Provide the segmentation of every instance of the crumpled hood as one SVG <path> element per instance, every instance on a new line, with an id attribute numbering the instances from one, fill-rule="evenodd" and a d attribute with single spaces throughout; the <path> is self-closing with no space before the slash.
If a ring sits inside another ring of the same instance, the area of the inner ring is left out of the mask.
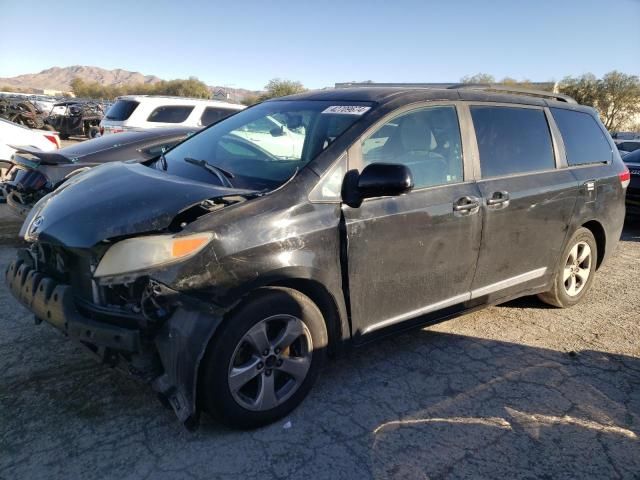
<path id="1" fill-rule="evenodd" d="M 102 165 L 75 177 L 52 193 L 40 200 L 33 208 L 22 227 L 20 235 L 32 240 L 63 245 L 74 248 L 89 248 L 105 239 L 161 230 L 169 226 L 174 217 L 184 209 L 205 200 L 220 197 L 253 193 L 245 190 L 227 188 L 171 175 L 137 163 L 114 162 Z"/>

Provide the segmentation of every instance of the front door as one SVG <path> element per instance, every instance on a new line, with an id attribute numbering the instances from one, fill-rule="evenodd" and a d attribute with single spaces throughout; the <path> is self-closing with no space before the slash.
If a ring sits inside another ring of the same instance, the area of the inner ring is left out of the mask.
<path id="1" fill-rule="evenodd" d="M 477 185 L 472 181 L 465 182 L 463 163 L 463 150 L 456 106 L 446 105 L 411 110 L 385 121 L 371 132 L 350 152 L 350 166 L 361 169 L 372 163 L 403 163 L 411 169 L 415 185 L 413 191 L 406 195 L 368 199 L 358 208 L 343 206 L 346 228 L 349 295 L 354 333 L 358 336 L 463 302 L 467 300 L 477 261 L 481 230 L 481 215 Z"/>

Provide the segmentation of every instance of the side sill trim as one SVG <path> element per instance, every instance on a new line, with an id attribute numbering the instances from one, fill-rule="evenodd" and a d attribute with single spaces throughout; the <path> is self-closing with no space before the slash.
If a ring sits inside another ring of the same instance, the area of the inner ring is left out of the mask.
<path id="1" fill-rule="evenodd" d="M 363 331 L 363 335 L 379 329 L 396 324 L 408 319 L 413 318 L 480 297 L 539 278 L 545 275 L 547 268 L 543 267 L 488 285 L 460 295 L 455 296 L 397 316 L 388 319 L 368 326 Z"/>
<path id="2" fill-rule="evenodd" d="M 459 295 L 426 306 L 391 318 L 369 326 L 364 329 L 363 334 L 401 322 L 408 319 L 422 315 L 444 308 L 467 301 L 471 299 L 471 293 L 466 293 Z"/>
<path id="3" fill-rule="evenodd" d="M 534 270 L 512 277 L 506 279 L 471 291 L 471 299 L 474 299 L 483 296 L 520 284 L 539 278 L 545 275 L 548 268 L 545 267 Z"/>

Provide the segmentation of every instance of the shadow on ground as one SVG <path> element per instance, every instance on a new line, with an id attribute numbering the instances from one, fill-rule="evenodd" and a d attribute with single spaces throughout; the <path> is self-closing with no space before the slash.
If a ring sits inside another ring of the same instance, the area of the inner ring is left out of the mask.
<path id="1" fill-rule="evenodd" d="M 291 427 L 286 430 L 284 421 L 250 433 L 226 430 L 207 418 L 197 433 L 186 433 L 145 387 L 88 359 L 83 352 L 41 330 L 32 341 L 20 333 L 21 355 L 10 363 L 0 379 L 0 409 L 3 418 L 0 439 L 0 478 L 51 478 L 55 476 L 93 478 L 133 478 L 150 474 L 155 478 L 170 470 L 170 478 L 227 476 L 271 478 L 432 478 L 446 475 L 489 477 L 633 477 L 640 469 L 640 359 L 585 350 L 573 355 L 515 344 L 426 331 L 420 331 L 385 340 L 330 363 L 310 397 L 290 416 Z"/>

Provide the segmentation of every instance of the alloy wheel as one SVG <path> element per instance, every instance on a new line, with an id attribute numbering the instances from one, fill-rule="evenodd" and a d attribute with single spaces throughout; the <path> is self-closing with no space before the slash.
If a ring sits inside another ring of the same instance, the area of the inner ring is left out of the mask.
<path id="1" fill-rule="evenodd" d="M 570 297 L 575 297 L 583 290 L 591 273 L 592 259 L 592 254 L 591 249 L 586 242 L 582 241 L 576 244 L 570 251 L 564 267 L 563 275 L 563 279 L 565 291 Z"/>
<path id="2" fill-rule="evenodd" d="M 228 383 L 232 396 L 237 403 L 248 410 L 257 411 L 270 410 L 282 404 L 296 392 L 305 379 L 311 365 L 313 346 L 310 332 L 302 320 L 292 315 L 275 315 L 262 320 L 253 326 L 242 338 L 236 347 L 231 359 L 228 371 Z"/>

